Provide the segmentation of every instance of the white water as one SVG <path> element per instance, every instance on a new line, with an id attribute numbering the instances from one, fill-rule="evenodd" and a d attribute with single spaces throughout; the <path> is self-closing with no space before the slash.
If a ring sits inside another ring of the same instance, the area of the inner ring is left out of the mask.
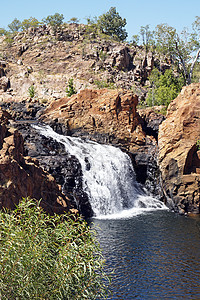
<path id="1" fill-rule="evenodd" d="M 33 125 L 33 127 L 46 137 L 50 137 L 64 145 L 67 152 L 76 157 L 79 161 L 82 167 L 83 177 L 83 188 L 87 193 L 93 210 L 96 217 L 101 218 L 125 218 L 155 209 L 166 209 L 166 206 L 160 201 L 150 196 L 145 195 L 135 178 L 135 173 L 129 156 L 118 148 L 112 146 L 99 144 L 95 142 L 89 141 L 86 142 L 79 138 L 64 136 L 56 133 L 48 126 L 39 126 Z"/>

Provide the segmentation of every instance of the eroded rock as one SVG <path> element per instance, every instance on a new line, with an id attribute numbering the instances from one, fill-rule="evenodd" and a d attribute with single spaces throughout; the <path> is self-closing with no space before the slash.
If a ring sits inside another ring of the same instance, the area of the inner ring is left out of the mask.
<path id="1" fill-rule="evenodd" d="M 166 119 L 160 126 L 159 133 L 159 163 L 162 176 L 163 188 L 168 205 L 180 213 L 189 212 L 193 212 L 200 213 L 200 163 L 199 152 L 196 141 L 200 139 L 200 84 L 196 83 L 186 87 L 184 87 L 179 95 L 169 106 Z"/>

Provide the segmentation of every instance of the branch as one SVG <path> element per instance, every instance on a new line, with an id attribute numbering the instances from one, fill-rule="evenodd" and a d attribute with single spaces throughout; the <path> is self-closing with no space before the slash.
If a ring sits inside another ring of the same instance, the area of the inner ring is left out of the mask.
<path id="1" fill-rule="evenodd" d="M 199 48 L 193 61 L 191 66 L 189 74 L 191 80 L 192 76 L 193 70 L 196 63 L 200 55 L 200 48 Z"/>
<path id="2" fill-rule="evenodd" d="M 187 80 L 188 76 L 187 77 L 188 73 L 187 75 L 187 69 L 185 63 L 185 62 L 180 52 L 177 41 L 175 41 L 176 49 L 178 53 L 178 55 L 180 59 L 181 63 L 182 64 L 185 76 L 186 82 L 187 84 Z"/>

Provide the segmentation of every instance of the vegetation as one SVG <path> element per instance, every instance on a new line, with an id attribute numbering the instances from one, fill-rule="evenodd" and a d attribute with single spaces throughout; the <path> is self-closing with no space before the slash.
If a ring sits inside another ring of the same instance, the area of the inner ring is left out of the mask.
<path id="1" fill-rule="evenodd" d="M 101 32 L 112 37 L 114 39 L 116 39 L 120 41 L 124 41 L 127 37 L 127 33 L 125 29 L 124 28 L 126 25 L 126 21 L 125 17 L 123 20 L 122 18 L 116 10 L 116 8 L 115 7 L 111 7 L 109 11 L 106 13 L 100 16 L 97 21 L 97 25 Z"/>
<path id="2" fill-rule="evenodd" d="M 8 23 L 8 27 L 12 33 L 18 32 L 21 28 L 21 23 L 16 17 L 9 25 Z"/>
<path id="3" fill-rule="evenodd" d="M 74 87 L 73 80 L 72 78 L 68 80 L 68 85 L 66 89 L 67 96 L 70 97 L 74 94 L 76 94 L 77 93 Z"/>
<path id="4" fill-rule="evenodd" d="M 178 77 L 175 76 L 173 70 L 171 69 L 166 70 L 164 74 L 162 74 L 159 70 L 155 68 L 152 72 L 149 78 L 151 85 L 151 89 L 148 94 L 146 101 L 149 106 L 160 105 L 164 105 L 168 106 L 168 105 L 171 101 L 177 97 L 180 92 L 183 85 L 184 81 L 182 76 Z"/>
<path id="5" fill-rule="evenodd" d="M 42 20 L 44 24 L 51 25 L 52 28 L 55 33 L 59 28 L 60 28 L 63 23 L 64 18 L 63 14 L 55 13 L 54 15 L 50 15 L 45 18 Z"/>
<path id="6" fill-rule="evenodd" d="M 34 98 L 35 94 L 35 89 L 34 85 L 31 85 L 28 89 L 28 93 L 30 97 L 30 98 Z"/>
<path id="7" fill-rule="evenodd" d="M 30 19 L 25 19 L 21 22 L 21 26 L 22 30 L 26 30 L 31 27 L 36 27 L 40 26 L 41 23 L 35 18 L 33 17 L 28 18 Z"/>
<path id="8" fill-rule="evenodd" d="M 0 258 L 0 297 L 2 300 L 7 299 L 66 299 L 74 300 L 81 299 L 95 299 L 100 296 L 105 296 L 106 292 L 105 282 L 106 278 L 103 269 L 103 262 L 100 250 L 95 238 L 94 234 L 83 220 L 78 217 L 70 216 L 66 214 L 61 216 L 56 215 L 52 216 L 46 215 L 39 206 L 39 202 L 28 199 L 23 199 L 19 204 L 15 211 L 0 211 L 0 243 L 1 247 Z"/>

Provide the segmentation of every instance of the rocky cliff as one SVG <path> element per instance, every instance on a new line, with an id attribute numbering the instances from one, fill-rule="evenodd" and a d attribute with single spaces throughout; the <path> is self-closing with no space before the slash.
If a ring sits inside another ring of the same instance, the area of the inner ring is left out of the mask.
<path id="1" fill-rule="evenodd" d="M 197 146 L 197 142 L 200 138 L 200 84 L 198 83 L 183 88 L 179 95 L 169 106 L 166 119 L 160 126 L 158 139 L 159 143 L 159 162 L 162 178 L 162 184 L 166 199 L 168 205 L 180 213 L 191 212 L 200 213 L 200 151 Z"/>
<path id="2" fill-rule="evenodd" d="M 13 209 L 22 197 L 31 197 L 41 201 L 41 205 L 45 210 L 51 214 L 55 213 L 62 213 L 69 210 L 72 206 L 68 198 L 62 193 L 61 188 L 56 182 L 54 178 L 40 167 L 37 159 L 24 155 L 24 144 L 22 136 L 18 130 L 8 127 L 8 119 L 10 118 L 9 114 L 1 110 L 0 113 L 0 186 L 0 207 Z"/>

